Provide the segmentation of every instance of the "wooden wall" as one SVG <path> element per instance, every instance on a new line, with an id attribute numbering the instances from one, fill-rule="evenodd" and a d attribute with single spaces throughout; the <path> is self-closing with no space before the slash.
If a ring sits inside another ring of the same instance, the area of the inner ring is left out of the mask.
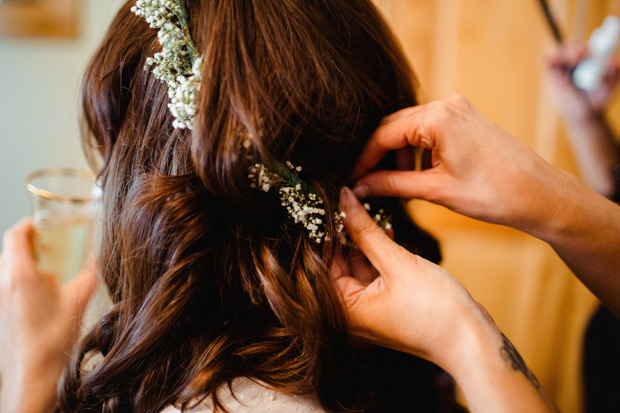
<path id="1" fill-rule="evenodd" d="M 504 128 L 527 143 L 547 160 L 559 168 L 576 172 L 575 165 L 559 118 L 547 94 L 544 72 L 544 53 L 555 45 L 536 0 L 375 0 L 396 33 L 418 76 L 422 103 L 457 92 L 467 96 L 482 112 Z M 580 369 L 583 332 L 597 301 L 572 275 L 568 269 L 546 244 L 511 229 L 480 223 L 422 201 L 413 201 L 411 208 L 416 220 L 440 239 L 444 254 L 444 266 L 462 281 L 475 297 L 485 305 L 501 328 L 513 341 L 562 412 L 582 412 L 582 399 Z M 607 14 L 620 15 L 620 0 L 551 0 L 551 6 L 566 37 L 577 41 L 587 39 L 592 29 L 599 25 Z M 615 101 L 610 108 L 611 123 L 619 130 L 620 102 Z"/>

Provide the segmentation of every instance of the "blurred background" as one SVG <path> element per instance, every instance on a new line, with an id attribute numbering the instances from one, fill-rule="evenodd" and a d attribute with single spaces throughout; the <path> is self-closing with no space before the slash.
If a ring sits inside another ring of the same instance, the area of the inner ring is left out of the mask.
<path id="1" fill-rule="evenodd" d="M 26 176 L 36 169 L 60 166 L 87 167 L 80 144 L 79 131 L 79 100 L 81 79 L 90 58 L 123 0 L 0 0 L 0 195 L 0 231 L 3 232 L 15 222 L 31 213 L 25 185 Z"/>
<path id="2" fill-rule="evenodd" d="M 464 94 L 487 116 L 529 145 L 556 167 L 577 172 L 559 117 L 548 96 L 544 74 L 544 53 L 555 45 L 537 0 L 374 0 L 395 31 L 418 76 L 421 101 L 425 102 L 454 93 Z M 87 62 L 123 0 L 0 0 L 0 195 L 0 231 L 4 231 L 19 219 L 30 213 L 24 182 L 27 174 L 35 169 L 57 166 L 86 166 L 79 140 L 79 91 L 81 78 Z M 490 312 L 499 326 L 512 340 L 540 380 L 542 385 L 563 412 L 582 412 L 582 396 L 580 370 L 582 339 L 585 326 L 597 302 L 573 276 L 547 245 L 510 229 L 476 222 L 427 203 L 414 200 L 411 209 L 418 222 L 433 233 L 442 243 L 445 267 L 462 281 L 471 292 Z M 584 41 L 609 13 L 620 16 L 620 0 L 551 0 L 550 4 L 565 37 L 577 42 Z M 620 131 L 620 105 L 615 98 L 610 107 L 609 118 L 615 131 Z"/>

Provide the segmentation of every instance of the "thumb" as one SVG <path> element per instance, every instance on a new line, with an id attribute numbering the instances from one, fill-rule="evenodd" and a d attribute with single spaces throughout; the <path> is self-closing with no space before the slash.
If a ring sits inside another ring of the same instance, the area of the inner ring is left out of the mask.
<path id="1" fill-rule="evenodd" d="M 96 270 L 96 261 L 93 259 L 85 266 L 74 280 L 65 287 L 65 295 L 69 304 L 69 309 L 71 313 L 77 316 L 82 316 L 99 283 L 99 281 Z"/>
<path id="2" fill-rule="evenodd" d="M 343 187 L 341 191 L 341 206 L 346 215 L 344 221 L 345 229 L 353 241 L 375 268 L 381 273 L 385 275 L 388 269 L 393 268 L 404 250 L 389 237 L 373 220 L 349 188 Z"/>
<path id="3" fill-rule="evenodd" d="M 423 171 L 406 171 L 384 170 L 371 173 L 366 175 L 357 181 L 354 188 L 354 193 L 361 199 L 371 196 L 390 197 L 395 197 L 407 199 L 418 198 L 433 201 L 437 199 L 438 193 L 442 186 L 440 182 L 440 175 L 437 174 L 435 169 L 430 169 Z"/>

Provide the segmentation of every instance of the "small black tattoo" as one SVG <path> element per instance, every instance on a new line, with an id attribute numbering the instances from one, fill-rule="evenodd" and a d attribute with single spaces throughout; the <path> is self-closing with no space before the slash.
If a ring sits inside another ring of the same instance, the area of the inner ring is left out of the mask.
<path id="1" fill-rule="evenodd" d="M 517 371 L 521 371 L 532 384 L 535 388 L 540 390 L 540 383 L 529 368 L 515 347 L 506 336 L 502 333 L 503 346 L 500 350 L 500 354 L 502 358 L 506 361 L 513 370 Z"/>

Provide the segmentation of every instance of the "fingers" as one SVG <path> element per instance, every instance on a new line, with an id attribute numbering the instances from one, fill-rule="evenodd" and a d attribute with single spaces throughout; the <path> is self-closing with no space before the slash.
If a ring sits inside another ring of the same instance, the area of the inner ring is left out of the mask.
<path id="1" fill-rule="evenodd" d="M 383 125 L 391 122 L 395 120 L 409 115 L 417 110 L 419 110 L 420 106 L 415 106 L 411 107 L 405 108 L 384 117 L 380 124 L 381 125 Z"/>
<path id="2" fill-rule="evenodd" d="M 350 276 L 347 265 L 346 261 L 339 251 L 333 258 L 332 265 L 330 269 L 330 278 L 332 282 L 336 282 L 343 277 Z"/>
<path id="3" fill-rule="evenodd" d="M 9 272 L 23 273 L 25 276 L 31 274 L 36 267 L 35 260 L 33 254 L 34 228 L 31 220 L 27 218 L 20 221 L 4 233 L 3 241 L 3 258 L 4 264 Z"/>
<path id="4" fill-rule="evenodd" d="M 569 71 L 575 68 L 579 62 L 587 56 L 587 49 L 582 45 L 571 45 L 566 44 L 554 49 L 545 55 L 548 65 L 552 68 L 567 70 Z"/>
<path id="5" fill-rule="evenodd" d="M 430 130 L 427 124 L 434 118 L 428 117 L 427 105 L 404 109 L 406 115 L 401 114 L 397 116 L 393 115 L 391 119 L 379 126 L 369 139 L 364 148 L 352 172 L 352 177 L 359 177 L 374 167 L 385 155 L 389 151 L 403 148 L 407 146 L 417 146 L 431 149 L 434 145 L 432 134 L 428 133 Z"/>
<path id="6" fill-rule="evenodd" d="M 339 252 L 333 259 L 330 271 L 330 279 L 340 293 L 344 303 L 348 309 L 355 300 L 355 297 L 363 291 L 365 287 L 359 280 L 351 276 L 347 263 L 343 256 Z"/>
<path id="7" fill-rule="evenodd" d="M 354 192 L 358 198 L 363 199 L 371 196 L 390 197 L 394 197 L 406 199 L 419 198 L 435 202 L 440 198 L 441 191 L 445 191 L 445 184 L 442 183 L 441 177 L 434 169 L 422 171 L 398 171 L 384 170 L 371 173 L 361 178 L 355 185 Z"/>
<path id="8" fill-rule="evenodd" d="M 350 189 L 345 187 L 341 191 L 341 205 L 343 210 L 346 214 L 344 221 L 346 231 L 354 242 L 369 260 L 373 266 L 383 274 L 391 268 L 402 252 L 400 247 L 389 238 L 385 233 L 371 218 Z"/>
<path id="9" fill-rule="evenodd" d="M 376 269 L 370 265 L 367 259 L 364 255 L 359 249 L 354 248 L 349 252 L 348 262 L 351 269 L 351 272 L 358 281 L 365 286 L 367 286 L 376 279 L 379 275 Z"/>
<path id="10" fill-rule="evenodd" d="M 83 314 L 87 306 L 99 283 L 98 276 L 97 278 L 96 263 L 93 261 L 86 265 L 74 280 L 65 287 L 65 292 L 69 306 L 70 314 L 77 315 Z"/>

